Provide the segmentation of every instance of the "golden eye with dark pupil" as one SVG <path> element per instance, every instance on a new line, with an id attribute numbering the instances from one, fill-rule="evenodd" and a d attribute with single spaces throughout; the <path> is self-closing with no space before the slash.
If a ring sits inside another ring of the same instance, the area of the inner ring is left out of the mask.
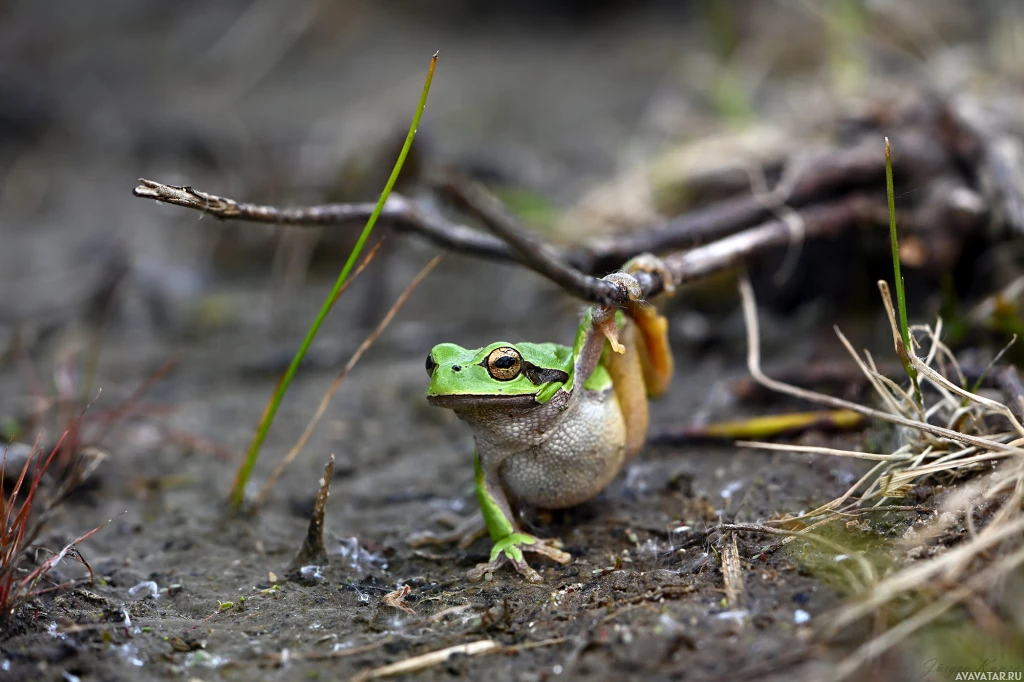
<path id="1" fill-rule="evenodd" d="M 516 349 L 509 347 L 500 347 L 492 351 L 487 357 L 485 361 L 485 365 L 491 377 L 496 380 L 501 381 L 509 381 L 518 377 L 521 372 L 523 363 L 520 354 Z"/>

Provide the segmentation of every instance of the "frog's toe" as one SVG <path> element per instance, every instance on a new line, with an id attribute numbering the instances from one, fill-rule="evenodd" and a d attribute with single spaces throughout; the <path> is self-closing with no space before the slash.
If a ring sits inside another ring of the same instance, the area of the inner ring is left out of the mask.
<path id="1" fill-rule="evenodd" d="M 568 552 L 561 551 L 562 544 L 560 540 L 556 539 L 539 539 L 535 544 L 522 548 L 526 551 L 530 551 L 547 557 L 561 564 L 568 564 L 571 560 L 571 556 Z"/>
<path id="2" fill-rule="evenodd" d="M 612 308 L 608 308 L 601 311 L 601 314 L 595 314 L 593 318 L 594 327 L 599 330 L 605 336 L 614 352 L 621 354 L 625 352 L 625 348 L 619 340 L 619 329 L 616 323 L 614 313 Z"/>
<path id="3" fill-rule="evenodd" d="M 478 564 L 467 572 L 467 579 L 472 582 L 477 582 L 483 579 L 488 575 L 496 572 L 505 564 L 511 560 L 503 553 L 496 558 L 488 562 Z"/>
<path id="4" fill-rule="evenodd" d="M 483 579 L 486 574 L 496 572 L 504 562 L 503 556 L 497 560 L 485 563 L 477 564 L 474 568 L 467 571 L 466 575 L 468 580 L 472 582 L 478 582 Z"/>
<path id="5" fill-rule="evenodd" d="M 520 554 L 518 558 L 510 557 L 506 553 L 502 553 L 495 560 L 479 564 L 471 570 L 467 572 L 467 578 L 472 582 L 477 582 L 481 580 L 486 576 L 494 573 L 507 563 L 511 563 L 518 573 L 522 575 L 529 583 L 542 583 L 543 579 L 539 573 L 531 567 Z"/>
<path id="6" fill-rule="evenodd" d="M 538 572 L 528 565 L 528 563 L 523 559 L 516 559 L 510 558 L 509 560 L 513 565 L 518 573 L 524 577 L 528 582 L 536 584 L 543 582 L 543 579 Z"/>

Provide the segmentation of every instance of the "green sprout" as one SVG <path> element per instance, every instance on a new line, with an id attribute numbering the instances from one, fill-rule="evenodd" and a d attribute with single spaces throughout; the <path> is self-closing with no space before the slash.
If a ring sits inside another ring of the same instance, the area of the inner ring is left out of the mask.
<path id="1" fill-rule="evenodd" d="M 886 180 L 891 245 L 899 319 L 899 323 L 903 347 L 897 350 L 901 362 L 913 386 L 915 399 L 918 406 L 922 406 L 923 402 L 918 381 L 918 373 L 911 363 L 909 355 L 911 345 L 903 280 L 901 275 L 897 231 L 891 152 L 891 147 L 888 137 L 885 138 Z"/>
<path id="2" fill-rule="evenodd" d="M 240 465 L 229 494 L 230 505 L 236 511 L 240 509 L 244 501 L 244 490 L 250 478 L 261 448 L 269 431 L 272 422 L 287 390 L 320 327 L 334 304 L 377 220 L 397 180 L 415 137 L 426 102 L 438 57 L 436 52 L 432 58 L 421 96 L 404 144 L 390 176 L 370 216 L 337 279 L 289 366 L 279 381 L 261 417 L 245 458 Z"/>

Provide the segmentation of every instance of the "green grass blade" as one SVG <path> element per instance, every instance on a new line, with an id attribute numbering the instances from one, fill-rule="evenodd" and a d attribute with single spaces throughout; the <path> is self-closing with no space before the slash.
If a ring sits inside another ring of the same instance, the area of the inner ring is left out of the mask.
<path id="1" fill-rule="evenodd" d="M 406 139 L 392 172 L 376 205 L 336 281 L 288 368 L 280 379 L 262 415 L 245 457 L 239 467 L 229 495 L 230 505 L 237 510 L 242 506 L 244 499 L 244 490 L 253 470 L 260 451 L 281 402 L 297 370 L 321 325 L 334 304 L 341 288 L 347 279 L 387 200 L 400 173 L 417 132 L 430 88 L 438 56 L 436 52 L 432 59 L 419 101 Z"/>
<path id="2" fill-rule="evenodd" d="M 912 382 L 916 402 L 921 406 L 922 400 L 917 378 L 917 371 L 909 361 L 909 351 L 911 350 L 909 329 L 903 279 L 901 274 L 896 220 L 891 152 L 889 138 L 885 137 L 886 179 L 891 246 L 901 338 L 906 352 L 900 359 L 908 376 Z"/>

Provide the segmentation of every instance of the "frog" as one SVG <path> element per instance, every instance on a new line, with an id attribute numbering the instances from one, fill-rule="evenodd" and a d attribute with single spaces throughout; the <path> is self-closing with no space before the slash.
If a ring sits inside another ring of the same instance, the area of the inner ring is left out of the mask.
<path id="1" fill-rule="evenodd" d="M 496 342 L 471 350 L 453 343 L 440 343 L 431 349 L 425 363 L 430 380 L 426 398 L 431 405 L 449 409 L 472 428 L 475 443 L 474 460 L 475 489 L 480 511 L 447 534 L 420 533 L 409 538 L 413 545 L 459 541 L 466 548 L 486 531 L 493 542 L 488 561 L 475 565 L 466 576 L 476 582 L 509 564 L 530 583 L 543 582 L 541 575 L 526 561 L 525 553 L 538 554 L 563 565 L 572 559 L 557 538 L 542 538 L 522 530 L 517 513 L 523 507 L 554 510 L 576 506 L 600 494 L 644 446 L 649 423 L 648 400 L 666 392 L 673 373 L 673 359 L 668 339 L 668 320 L 640 296 L 640 287 L 633 274 L 638 269 L 664 270 L 656 261 L 644 257 L 605 277 L 627 294 L 625 306 L 593 305 L 583 311 L 572 347 L 554 343 Z"/>

